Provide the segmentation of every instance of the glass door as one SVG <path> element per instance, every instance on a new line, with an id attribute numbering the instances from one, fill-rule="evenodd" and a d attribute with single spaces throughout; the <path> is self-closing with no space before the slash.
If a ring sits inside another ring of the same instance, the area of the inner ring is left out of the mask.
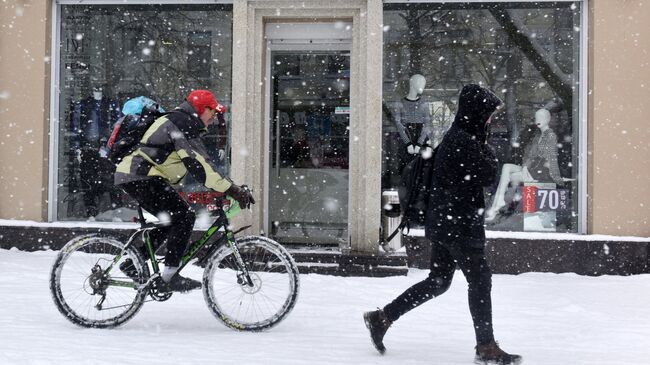
<path id="1" fill-rule="evenodd" d="M 330 244 L 339 245 L 348 241 L 349 141 L 350 89 L 350 51 L 300 51 L 272 51 L 270 56 L 271 84 L 270 100 L 271 104 L 269 189 L 268 222 L 269 232 L 273 238 L 285 243 Z"/>

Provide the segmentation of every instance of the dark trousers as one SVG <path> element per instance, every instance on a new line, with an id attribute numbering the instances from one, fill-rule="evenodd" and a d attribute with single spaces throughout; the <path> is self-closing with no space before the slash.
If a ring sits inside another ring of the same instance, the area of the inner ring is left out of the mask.
<path id="1" fill-rule="evenodd" d="M 165 266 L 179 266 L 181 258 L 187 246 L 193 227 L 195 220 L 195 214 L 188 205 L 171 186 L 161 178 L 157 177 L 152 179 L 132 182 L 120 185 L 123 190 L 139 203 L 141 207 L 156 216 L 167 215 L 171 222 L 170 226 L 164 228 L 163 237 L 165 237 L 163 244 L 166 243 L 167 251 L 165 258 Z"/>
<path id="2" fill-rule="evenodd" d="M 412 286 L 385 307 L 384 312 L 390 320 L 394 321 L 407 312 L 434 297 L 441 295 L 449 289 L 457 264 L 460 268 L 468 281 L 468 302 L 474 325 L 477 344 L 485 344 L 494 340 L 492 322 L 491 291 L 491 272 L 485 257 L 484 249 L 480 248 L 460 247 L 448 247 L 439 243 L 433 243 L 431 254 L 430 273 L 426 279 Z"/>

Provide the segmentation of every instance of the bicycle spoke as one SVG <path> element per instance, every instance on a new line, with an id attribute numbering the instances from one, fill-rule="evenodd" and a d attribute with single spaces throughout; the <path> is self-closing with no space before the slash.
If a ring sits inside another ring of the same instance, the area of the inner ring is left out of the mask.
<path id="1" fill-rule="evenodd" d="M 62 251 L 57 258 L 57 262 L 52 272 L 51 288 L 57 308 L 70 320 L 79 325 L 89 327 L 110 327 L 118 325 L 131 318 L 139 310 L 147 293 L 130 287 L 116 286 L 110 285 L 110 280 L 116 279 L 125 283 L 133 281 L 126 276 L 111 276 L 119 272 L 119 264 L 128 258 L 132 258 L 138 271 L 147 270 L 146 265 L 137 256 L 133 256 L 129 251 L 125 251 L 118 262 L 114 262 L 115 257 L 123 252 L 123 244 L 115 239 L 95 236 L 85 238 L 81 240 L 72 240 Z M 110 274 L 104 273 L 110 265 L 114 265 Z"/>
<path id="2" fill-rule="evenodd" d="M 257 330 L 268 328 L 278 323 L 292 308 L 295 302 L 295 296 L 298 286 L 297 270 L 289 255 L 280 245 L 269 239 L 260 237 L 249 237 L 237 243 L 241 257 L 247 268 L 252 285 L 245 279 L 237 276 L 241 274 L 234 252 L 230 249 L 218 251 L 206 268 L 206 275 L 209 285 L 205 287 L 208 305 L 217 318 L 223 319 L 225 324 L 236 329 Z"/>

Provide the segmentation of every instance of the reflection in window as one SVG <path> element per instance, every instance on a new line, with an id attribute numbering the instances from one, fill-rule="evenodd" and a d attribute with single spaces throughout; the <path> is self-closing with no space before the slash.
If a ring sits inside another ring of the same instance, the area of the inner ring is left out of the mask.
<path id="1" fill-rule="evenodd" d="M 133 205 L 125 194 L 113 185 L 114 166 L 105 158 L 103 149 L 114 124 L 120 116 L 122 104 L 131 98 L 142 95 L 157 101 L 166 111 L 175 108 L 193 88 L 211 89 L 222 104 L 229 106 L 231 94 L 232 5 L 197 5 L 114 5 L 110 6 L 66 5 L 61 6 L 59 108 L 57 218 L 61 220 L 101 220 L 114 221 L 129 220 L 133 215 Z M 227 152 L 229 148 L 227 125 L 214 125 L 209 128 L 204 140 L 209 151 L 224 173 L 228 172 Z M 180 190 L 188 192 L 202 190 L 192 179 L 186 178 Z M 231 119 L 226 114 L 226 124 Z"/>
<path id="2" fill-rule="evenodd" d="M 401 3 L 384 5 L 383 152 L 382 189 L 395 188 L 399 182 L 400 171 L 412 157 L 410 144 L 438 144 L 453 121 L 459 91 L 466 83 L 478 83 L 495 91 L 505 102 L 505 106 L 495 115 L 490 142 L 496 149 L 501 164 L 500 183 L 486 190 L 487 208 L 493 208 L 486 217 L 488 230 L 577 232 L 578 108 L 581 2 L 473 3 Z"/>
<path id="3" fill-rule="evenodd" d="M 193 32 L 188 35 L 187 70 L 196 77 L 205 78 L 210 78 L 211 62 L 211 47 L 212 37 L 211 32 Z"/>

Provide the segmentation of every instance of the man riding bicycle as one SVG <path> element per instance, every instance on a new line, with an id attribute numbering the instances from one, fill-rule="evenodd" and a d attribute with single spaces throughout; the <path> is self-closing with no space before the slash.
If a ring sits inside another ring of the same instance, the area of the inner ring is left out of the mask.
<path id="1" fill-rule="evenodd" d="M 210 123 L 225 112 L 226 108 L 218 102 L 214 95 L 208 90 L 194 90 L 189 95 L 186 101 L 169 113 L 157 119 L 143 136 L 137 149 L 128 155 L 118 164 L 114 177 L 115 183 L 140 204 L 142 208 L 159 217 L 169 217 L 170 225 L 166 227 L 164 240 L 167 250 L 164 261 L 165 267 L 162 276 L 161 291 L 187 291 L 201 287 L 201 282 L 177 274 L 181 258 L 188 244 L 195 220 L 195 214 L 186 201 L 181 198 L 171 185 L 179 183 L 188 172 L 199 182 L 208 188 L 228 195 L 235 199 L 244 210 L 256 202 L 247 188 L 235 185 L 229 178 L 219 174 L 200 138 Z M 120 265 L 120 269 L 129 276 L 138 276 L 131 260 L 127 259 Z"/>

